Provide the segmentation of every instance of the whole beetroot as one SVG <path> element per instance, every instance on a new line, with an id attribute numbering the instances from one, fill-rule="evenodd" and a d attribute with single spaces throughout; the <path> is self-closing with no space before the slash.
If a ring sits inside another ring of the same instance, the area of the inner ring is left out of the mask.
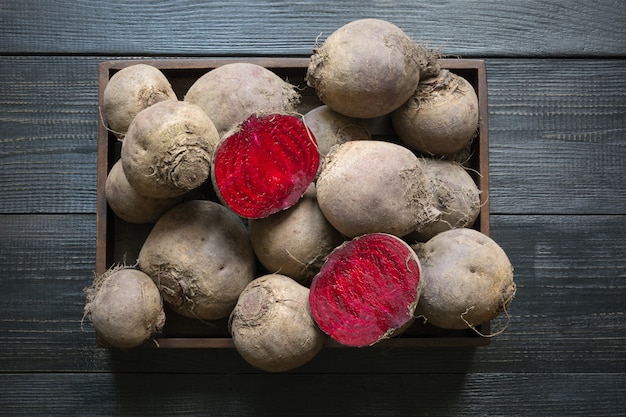
<path id="1" fill-rule="evenodd" d="M 325 156 L 333 146 L 346 142 L 356 140 L 367 140 L 371 139 L 371 135 L 366 126 L 361 119 L 352 118 L 341 114 L 334 111 L 325 105 L 321 105 L 312 109 L 302 117 L 306 125 L 311 131 L 316 139 L 320 155 Z"/>
<path id="2" fill-rule="evenodd" d="M 216 68 L 203 75 L 191 86 L 184 97 L 185 101 L 199 106 L 207 113 L 217 128 L 220 137 L 241 123 L 254 113 L 264 114 L 273 113 L 288 113 L 295 112 L 300 96 L 295 87 L 282 79 L 272 71 L 259 65 L 251 63 L 230 63 Z"/>
<path id="3" fill-rule="evenodd" d="M 397 26 L 384 20 L 376 19 L 359 19 L 351 22 L 339 28 L 328 37 L 321 46 L 313 51 L 306 76 L 307 84 L 314 88 L 321 101 L 332 109 L 347 116 L 362 118 L 371 118 L 384 115 L 396 109 L 411 97 L 419 82 L 422 57 L 422 51 L 416 42 Z"/>
<path id="4" fill-rule="evenodd" d="M 423 317 L 429 322 L 439 327 L 449 329 L 461 329 L 472 328 L 484 322 L 494 319 L 509 306 L 516 292 L 512 265 L 504 250 L 491 238 L 473 229 L 461 228 L 441 232 L 422 245 L 417 245 L 415 249 L 421 261 L 424 275 L 422 291 L 416 314 Z"/>
<path id="5" fill-rule="evenodd" d="M 327 339 L 326 335 L 319 329 L 312 318 L 308 303 L 309 289 L 286 276 L 278 274 L 270 274 L 255 279 L 242 292 L 230 317 L 229 326 L 236 349 L 248 363 L 257 368 L 272 372 L 281 372 L 299 367 L 310 361 L 320 351 Z"/>
<path id="6" fill-rule="evenodd" d="M 128 267 L 116 267 L 95 278 L 92 286 L 85 290 L 87 300 L 84 309 L 85 317 L 89 318 L 96 332 L 97 339 L 101 344 L 109 347 L 124 348 L 138 347 L 146 342 L 154 335 L 161 331 L 165 322 L 165 315 L 159 290 L 151 279 L 144 272 Z"/>
<path id="7" fill-rule="evenodd" d="M 330 224 L 321 211 L 317 202 L 315 186 L 312 184 L 304 195 L 294 206 L 261 219 L 252 219 L 248 221 L 250 237 L 253 248 L 259 260 L 267 270 L 288 276 L 301 283 L 308 283 L 319 270 L 332 250 L 344 241 L 343 236 Z"/>
<path id="8" fill-rule="evenodd" d="M 163 101 L 146 108 L 136 115 L 122 144 L 121 157 L 124 172 L 130 184 L 139 194 L 154 198 L 168 198 L 180 196 L 202 185 L 210 177 L 211 158 L 219 138 L 216 128 L 205 112 L 197 106 L 190 103 L 179 101 Z"/>
<path id="9" fill-rule="evenodd" d="M 440 211 L 441 215 L 430 222 L 421 225 L 411 237 L 415 238 L 419 241 L 424 242 L 443 231 L 455 228 L 470 227 L 474 224 L 480 212 L 480 191 L 468 171 L 460 164 L 447 159 L 422 158 L 427 176 L 435 198 L 435 207 Z"/>
<path id="10" fill-rule="evenodd" d="M 156 198 L 146 197 L 138 193 L 129 183 L 123 171 L 122 161 L 118 160 L 111 169 L 106 179 L 105 190 L 107 201 L 112 210 L 118 217 L 127 222 L 136 224 L 149 223 L 154 223 L 168 210 L 182 201 L 182 196 L 162 199 Z"/>
<path id="11" fill-rule="evenodd" d="M 108 128 L 118 139 L 123 140 L 130 124 L 136 115 L 142 110 L 152 105 L 165 100 L 176 101 L 177 97 L 165 75 L 158 68 L 145 64 L 135 64 L 122 69 L 112 75 L 105 88 L 103 95 L 103 116 Z"/>
<path id="12" fill-rule="evenodd" d="M 421 80 L 415 93 L 401 106 L 392 113 L 392 124 L 397 134 L 405 145 L 424 154 L 433 155 L 451 155 L 464 149 L 474 137 L 478 129 L 479 119 L 478 99 L 475 91 L 470 83 L 462 77 L 447 70 L 441 70 L 437 75 Z"/>
<path id="13" fill-rule="evenodd" d="M 241 219 L 225 207 L 217 203 L 205 200 L 192 200 L 180 204 L 167 212 L 158 220 L 141 248 L 138 259 L 139 268 L 151 277 L 161 292 L 165 301 L 178 313 L 185 316 L 205 320 L 212 320 L 228 317 L 241 292 L 254 277 L 255 271 L 255 259 L 246 228 Z"/>
<path id="14" fill-rule="evenodd" d="M 434 205 L 434 196 L 424 169 L 423 162 L 408 149 L 400 145 L 379 140 L 345 142 L 334 147 L 325 159 L 316 182 L 318 205 L 331 224 L 341 233 L 349 237 L 378 232 L 387 233 L 402 237 L 417 229 L 422 225 L 432 222 L 440 214 Z"/>

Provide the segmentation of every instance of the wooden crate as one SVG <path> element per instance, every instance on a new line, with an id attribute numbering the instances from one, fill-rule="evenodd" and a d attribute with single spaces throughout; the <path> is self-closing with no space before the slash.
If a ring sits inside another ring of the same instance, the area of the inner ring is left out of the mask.
<path id="1" fill-rule="evenodd" d="M 117 218 L 108 207 L 104 191 L 107 173 L 120 155 L 120 142 L 104 127 L 101 116 L 98 124 L 97 211 L 96 274 L 102 274 L 113 264 L 134 264 L 141 246 L 151 229 L 152 225 L 136 225 L 127 223 Z M 201 76 L 212 69 L 228 63 L 239 62 L 251 62 L 266 67 L 291 83 L 301 88 L 302 100 L 298 109 L 302 114 L 321 104 L 314 91 L 306 85 L 304 79 L 309 58 L 215 58 L 207 59 L 129 60 L 104 62 L 99 65 L 99 103 L 102 103 L 103 92 L 111 76 L 122 68 L 139 63 L 150 64 L 160 69 L 170 81 L 180 100 L 190 86 Z M 483 60 L 441 59 L 441 66 L 464 77 L 472 84 L 478 94 L 480 121 L 478 138 L 472 142 L 472 156 L 468 164 L 475 172 L 473 176 L 481 192 L 482 208 L 474 228 L 489 236 L 488 120 L 486 70 Z M 170 311 L 166 308 L 166 325 L 164 331 L 156 339 L 156 343 L 150 342 L 146 346 L 165 348 L 234 348 L 233 342 L 228 333 L 226 319 L 208 323 L 183 317 Z M 399 337 L 382 341 L 371 347 L 415 347 L 476 346 L 489 344 L 490 339 L 479 335 L 471 330 L 443 330 L 418 320 L 408 330 Z M 389 135 L 392 131 L 388 117 L 382 117 L 372 122 L 372 135 Z M 209 180 L 208 184 L 199 190 L 198 195 L 203 198 L 212 198 L 214 194 Z M 476 328 L 483 334 L 490 334 L 490 323 L 486 322 Z M 329 341 L 327 347 L 339 347 L 339 344 Z"/>

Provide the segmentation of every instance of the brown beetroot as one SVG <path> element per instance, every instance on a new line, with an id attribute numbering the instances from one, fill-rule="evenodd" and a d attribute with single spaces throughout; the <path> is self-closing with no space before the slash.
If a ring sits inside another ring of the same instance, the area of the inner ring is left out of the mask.
<path id="1" fill-rule="evenodd" d="M 371 345 L 389 336 L 412 320 L 414 311 L 420 295 L 421 267 L 416 254 L 404 241 L 392 235 L 377 233 L 362 236 L 345 243 L 332 252 L 318 275 L 314 277 L 310 288 L 309 303 L 313 317 L 320 328 L 332 338 L 342 344 L 357 347 Z"/>
<path id="2" fill-rule="evenodd" d="M 288 276 L 301 283 L 308 283 L 319 270 L 331 251 L 344 241 L 343 237 L 325 218 L 317 203 L 315 187 L 313 183 L 304 195 L 294 206 L 261 219 L 250 219 L 248 223 L 251 242 L 258 259 L 268 271 L 279 273 Z"/>
<path id="3" fill-rule="evenodd" d="M 335 146 L 325 159 L 316 182 L 318 203 L 325 216 L 336 229 L 346 236 L 355 237 L 363 234 L 381 232 L 400 236 L 404 236 L 436 218 L 439 214 L 434 205 L 433 194 L 420 159 L 408 149 L 398 144 L 377 140 L 354 141 Z"/>
<path id="4" fill-rule="evenodd" d="M 256 368 L 271 372 L 282 372 L 302 366 L 316 356 L 328 338 L 317 326 L 313 320 L 308 304 L 309 289 L 286 276 L 278 274 L 270 274 L 255 279 L 242 292 L 230 317 L 229 326 L 234 344 L 237 350 L 247 362 Z"/>
<path id="5" fill-rule="evenodd" d="M 162 199 L 150 198 L 139 194 L 129 183 L 124 173 L 121 160 L 118 160 L 111 169 L 106 180 L 105 192 L 108 203 L 114 213 L 124 221 L 137 224 L 146 223 L 154 223 L 168 210 L 182 201 L 182 197 L 177 197 Z"/>
<path id="6" fill-rule="evenodd" d="M 341 27 L 331 34 L 320 47 L 314 50 L 306 75 L 307 84 L 315 89 L 321 101 L 335 111 L 348 116 L 362 118 L 373 118 L 389 113 L 404 103 L 415 92 L 420 76 L 421 51 L 416 42 L 397 26 L 389 22 L 378 19 L 359 19 L 351 22 Z"/>
<path id="7" fill-rule="evenodd" d="M 103 94 L 103 117 L 108 127 L 119 139 L 123 140 L 129 126 L 136 115 L 142 110 L 152 105 L 165 100 L 176 101 L 177 97 L 165 75 L 158 69 L 152 66 L 144 64 L 135 64 L 120 70 L 113 75 L 108 82 Z"/>
<path id="8" fill-rule="evenodd" d="M 198 106 L 180 101 L 163 101 L 141 111 L 134 119 L 122 144 L 121 157 L 124 172 L 131 186 L 139 193 L 147 197 L 158 198 L 167 198 L 179 196 L 202 185 L 209 177 L 212 154 L 219 139 L 218 133 L 209 117 Z"/>
<path id="9" fill-rule="evenodd" d="M 480 191 L 471 176 L 461 164 L 445 159 L 422 158 L 427 176 L 435 197 L 435 206 L 441 212 L 441 216 L 421 226 L 413 236 L 418 240 L 424 242 L 443 231 L 455 228 L 472 227 L 480 212 Z"/>
<path id="10" fill-rule="evenodd" d="M 182 203 L 165 213 L 157 222 L 142 246 L 138 259 L 139 268 L 151 277 L 157 285 L 165 300 L 176 312 L 185 316 L 205 320 L 213 320 L 227 317 L 232 310 L 241 291 L 255 276 L 255 260 L 246 228 L 241 219 L 221 204 L 204 200 L 193 200 Z"/>
<path id="11" fill-rule="evenodd" d="M 127 267 L 115 267 L 94 279 L 93 285 L 85 290 L 87 299 L 84 309 L 85 317 L 89 318 L 96 332 L 97 337 L 101 344 L 109 347 L 126 348 L 138 347 L 146 342 L 154 335 L 161 331 L 165 322 L 165 316 L 160 293 L 153 281 L 144 273 L 138 270 Z"/>
<path id="12" fill-rule="evenodd" d="M 447 70 L 441 70 L 437 76 L 421 80 L 415 94 L 400 107 L 392 113 L 392 123 L 397 134 L 407 146 L 422 153 L 432 155 L 450 155 L 460 151 L 465 148 L 476 134 L 478 127 L 479 117 L 478 98 L 472 86 L 464 78 Z"/>
<path id="13" fill-rule="evenodd" d="M 416 313 L 434 325 L 445 329 L 461 329 L 472 328 L 484 322 L 494 319 L 509 306 L 516 292 L 516 286 L 513 280 L 513 268 L 508 257 L 502 248 L 491 238 L 473 229 L 462 228 L 443 231 L 415 249 L 421 258 L 424 274 L 422 294 Z"/>
<path id="14" fill-rule="evenodd" d="M 313 133 L 317 141 L 320 154 L 324 156 L 329 152 L 332 146 L 346 142 L 356 140 L 370 140 L 371 136 L 363 120 L 345 116 L 332 110 L 326 104 L 312 109 L 304 115 L 303 119 L 307 126 Z"/>
<path id="15" fill-rule="evenodd" d="M 292 206 L 300 199 L 314 179 L 318 170 L 320 158 L 315 138 L 298 116 L 280 114 L 262 115 L 254 114 L 244 121 L 238 130 L 224 137 L 216 149 L 212 165 L 212 178 L 214 186 L 221 200 L 236 213 L 245 218 L 262 218 Z"/>
<path id="16" fill-rule="evenodd" d="M 220 136 L 235 128 L 252 114 L 257 113 L 262 114 L 295 112 L 300 96 L 294 86 L 285 81 L 268 69 L 252 63 L 230 63 L 216 68 L 203 75 L 189 89 L 183 100 L 199 106 L 206 112 L 214 123 Z"/>

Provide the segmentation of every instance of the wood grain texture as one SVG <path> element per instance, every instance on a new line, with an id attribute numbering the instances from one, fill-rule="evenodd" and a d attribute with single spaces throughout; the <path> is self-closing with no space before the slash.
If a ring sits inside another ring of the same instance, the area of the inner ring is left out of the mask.
<path id="1" fill-rule="evenodd" d="M 519 216 L 497 215 L 492 218 L 492 236 L 507 252 L 514 266 L 518 292 L 509 312 L 511 320 L 506 331 L 492 340 L 491 346 L 472 349 L 406 349 L 400 348 L 328 349 L 295 373 L 448 373 L 527 372 L 626 373 L 626 309 L 626 271 L 622 256 L 626 251 L 626 216 Z M 93 277 L 95 215 L 1 215 L 0 221 L 0 285 L 0 372 L 177 372 L 244 373 L 255 372 L 232 349 L 198 350 L 154 350 L 110 351 L 96 348 L 93 330 L 88 322 L 81 326 L 84 297 L 82 290 L 90 284 Z M 505 324 L 504 317 L 493 322 L 494 331 Z"/>
<path id="2" fill-rule="evenodd" d="M 0 285 L 0 415 L 251 416 L 303 415 L 316 416 L 626 416 L 626 265 L 626 162 L 626 2 L 611 0 L 430 1 L 392 0 L 333 2 L 327 0 L 172 2 L 61 0 L 53 2 L 28 0 L 0 3 Z M 285 374 L 267 374 L 252 369 L 234 349 L 142 349 L 123 351 L 96 348 L 92 326 L 81 324 L 85 286 L 90 285 L 94 272 L 97 92 L 97 66 L 100 61 L 122 58 L 238 56 L 309 56 L 313 47 L 345 22 L 363 17 L 386 18 L 448 56 L 487 58 L 489 92 L 491 201 L 491 235 L 506 251 L 514 264 L 518 293 L 510 309 L 510 326 L 488 346 L 472 349 L 325 349 L 306 366 Z"/>
<path id="3" fill-rule="evenodd" d="M 624 60 L 596 60 L 490 59 L 486 61 L 488 80 L 490 137 L 491 212 L 495 213 L 612 214 L 626 214 L 626 143 L 623 139 L 626 132 L 626 64 Z M 36 57 L 11 56 L 0 58 L 0 115 L 2 142 L 0 149 L 0 213 L 95 213 L 96 172 L 97 96 L 97 65 L 107 57 L 48 56 Z"/>
<path id="4" fill-rule="evenodd" d="M 336 29 L 351 20 L 368 17 L 375 17 L 392 21 L 413 37 L 435 47 L 442 48 L 446 54 L 470 56 L 624 56 L 626 49 L 626 4 L 620 1 L 608 0 L 590 2 L 582 1 L 529 0 L 506 2 L 496 0 L 465 2 L 435 1 L 426 2 L 378 0 L 350 2 L 299 0 L 287 2 L 265 0 L 256 2 L 232 1 L 199 2 L 190 0 L 174 2 L 160 1 L 152 2 L 148 8 L 143 1 L 92 2 L 87 0 L 45 2 L 25 0 L 2 5 L 0 9 L 3 23 L 0 27 L 0 53 L 9 54 L 17 53 L 44 54 L 51 53 L 134 55 L 152 54 L 171 55 L 293 55 L 310 54 L 318 35 L 322 40 Z"/>
<path id="5" fill-rule="evenodd" d="M 621 61 L 593 60 L 489 60 L 487 64 L 489 86 L 491 211 L 495 213 L 618 214 L 626 213 L 626 113 L 626 96 L 623 84 L 626 79 L 626 68 Z"/>
<path id="6" fill-rule="evenodd" d="M 424 374 L 416 375 L 382 374 L 378 375 L 306 374 L 219 375 L 159 374 L 96 374 L 46 374 L 34 375 L 14 374 L 0 375 L 0 405 L 5 405 L 3 412 L 12 416 L 54 415 L 117 416 L 185 416 L 210 415 L 227 417 L 258 416 L 347 416 L 380 417 L 389 416 L 450 417 L 471 415 L 533 417 L 540 416 L 626 416 L 625 375 L 555 373 L 551 374 L 516 373 L 510 374 Z M 27 392 L 37 392 L 41 401 L 32 401 Z"/>
<path id="7" fill-rule="evenodd" d="M 95 212 L 97 105 L 97 59 L 69 57 L 13 57 L 0 57 L 0 121 L 1 125 L 0 168 L 0 213 L 14 213 Z"/>

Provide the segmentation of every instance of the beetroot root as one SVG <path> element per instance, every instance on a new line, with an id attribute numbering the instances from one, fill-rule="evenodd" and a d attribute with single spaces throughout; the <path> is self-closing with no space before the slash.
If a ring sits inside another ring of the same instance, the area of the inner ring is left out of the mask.
<path id="1" fill-rule="evenodd" d="M 118 160 L 111 169 L 107 177 L 105 188 L 105 192 L 108 203 L 112 210 L 118 217 L 127 222 L 137 224 L 150 223 L 154 223 L 168 210 L 182 201 L 182 196 L 164 199 L 157 199 L 144 196 L 140 194 L 130 185 L 124 173 L 121 160 Z"/>
<path id="2" fill-rule="evenodd" d="M 212 178 L 214 186 L 221 201 L 239 215 L 246 218 L 262 218 L 292 206 L 301 198 L 317 174 L 320 158 L 315 138 L 299 117 L 281 114 L 259 115 L 254 114 L 244 121 L 238 130 L 224 137 L 215 151 L 212 166 Z"/>
<path id="3" fill-rule="evenodd" d="M 188 317 L 206 320 L 213 320 L 227 317 L 232 310 L 240 293 L 254 277 L 256 262 L 247 231 L 241 219 L 221 204 L 204 200 L 192 200 L 180 204 L 167 212 L 158 220 L 141 248 L 138 259 L 139 268 L 151 277 L 157 285 L 165 300 L 175 312 Z"/>
<path id="4" fill-rule="evenodd" d="M 103 116 L 108 127 L 118 139 L 123 140 L 129 126 L 136 115 L 142 110 L 161 101 L 169 100 L 176 101 L 177 97 L 165 75 L 158 68 L 145 64 L 136 64 L 122 69 L 114 74 L 107 83 L 103 95 Z"/>
<path id="5" fill-rule="evenodd" d="M 318 148 L 320 155 L 325 156 L 333 146 L 350 141 L 357 140 L 370 140 L 371 136 L 363 120 L 345 116 L 332 110 L 326 104 L 312 109 L 304 115 L 303 119 L 307 126 L 312 132 L 318 144 Z"/>
<path id="6" fill-rule="evenodd" d="M 279 273 L 288 276 L 301 283 L 308 283 L 319 270 L 332 250 L 344 241 L 343 236 L 326 220 L 317 203 L 315 187 L 313 183 L 304 195 L 294 206 L 282 211 L 261 219 L 250 219 L 248 223 L 251 242 L 258 259 L 268 271 Z"/>
<path id="7" fill-rule="evenodd" d="M 354 141 L 335 146 L 325 159 L 316 183 L 318 203 L 322 211 L 331 224 L 344 235 L 352 238 L 363 234 L 381 232 L 402 237 L 415 230 L 422 224 L 429 223 L 439 215 L 434 206 L 433 194 L 420 159 L 408 149 L 398 144 L 377 140 Z"/>
<path id="8" fill-rule="evenodd" d="M 257 368 L 272 372 L 280 372 L 290 370 L 303 365 L 312 359 L 320 350 L 327 339 L 326 335 L 318 328 L 312 318 L 308 305 L 309 289 L 286 276 L 277 274 L 270 274 L 255 279 L 243 290 L 229 320 L 229 326 L 236 349 L 248 363 Z"/>
<path id="9" fill-rule="evenodd" d="M 497 243 L 487 236 L 473 229 L 462 228 L 443 231 L 416 249 L 421 260 L 424 274 L 422 293 L 416 314 L 423 317 L 435 326 L 448 329 L 463 329 L 470 328 L 495 318 L 509 306 L 515 294 L 516 288 L 513 278 L 513 268 L 505 252 Z"/>
<path id="10" fill-rule="evenodd" d="M 421 283 L 421 267 L 417 255 L 406 243 L 399 238 L 387 234 L 375 233 L 362 236 L 345 243 L 332 252 L 318 275 L 314 277 L 310 288 L 309 303 L 313 317 L 320 328 L 332 338 L 343 345 L 360 347 L 374 344 L 384 338 L 389 337 L 412 320 L 414 311 L 420 297 Z"/>
<path id="11" fill-rule="evenodd" d="M 404 144 L 413 149 L 428 155 L 451 155 L 464 149 L 470 142 L 477 132 L 479 120 L 478 98 L 472 86 L 464 78 L 447 70 L 441 70 L 437 76 L 421 80 L 415 94 L 400 107 L 392 113 L 392 124 L 397 134 Z"/>
<path id="12" fill-rule="evenodd" d="M 307 84 L 315 89 L 321 101 L 332 109 L 347 116 L 362 118 L 371 118 L 384 115 L 394 110 L 404 103 L 414 92 L 419 81 L 420 73 L 421 51 L 417 44 L 396 25 L 380 19 L 359 19 L 351 22 L 341 27 L 331 34 L 319 48 L 314 50 L 306 75 Z"/>
<path id="13" fill-rule="evenodd" d="M 206 112 L 214 123 L 221 137 L 229 131 L 235 128 L 252 114 L 288 113 L 294 112 L 300 100 L 300 96 L 294 86 L 283 80 L 277 75 L 268 69 L 252 63 L 232 63 L 215 68 L 198 79 L 189 89 L 183 100 L 199 106 Z"/>
<path id="14" fill-rule="evenodd" d="M 94 327 L 99 342 L 107 347 L 126 348 L 137 347 L 145 343 L 154 335 L 161 331 L 165 322 L 165 315 L 160 293 L 153 281 L 143 272 L 127 267 L 116 267 L 95 278 L 93 285 L 85 290 L 87 298 L 84 313 L 89 319 Z"/>
<path id="15" fill-rule="evenodd" d="M 435 199 L 436 208 L 441 212 L 441 216 L 421 226 L 411 237 L 415 237 L 419 241 L 425 242 L 440 232 L 454 228 L 471 227 L 476 220 L 480 212 L 480 191 L 471 176 L 461 164 L 445 159 L 423 158 L 425 171 L 431 185 Z"/>
<path id="16" fill-rule="evenodd" d="M 196 105 L 180 101 L 162 101 L 139 112 L 131 124 L 122 145 L 121 156 L 124 172 L 130 184 L 139 194 L 154 198 L 168 198 L 180 196 L 202 185 L 210 177 L 210 167 L 212 155 L 219 138 L 216 128 L 205 112 Z"/>

